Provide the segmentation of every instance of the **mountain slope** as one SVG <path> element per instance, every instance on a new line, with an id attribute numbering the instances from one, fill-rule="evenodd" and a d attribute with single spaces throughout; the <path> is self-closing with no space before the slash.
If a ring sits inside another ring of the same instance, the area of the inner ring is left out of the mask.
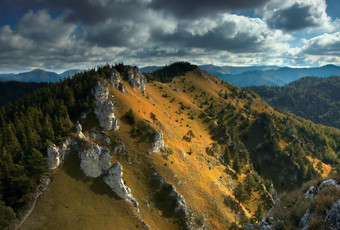
<path id="1" fill-rule="evenodd" d="M 333 76 L 327 78 L 305 77 L 291 83 L 282 87 L 270 87 L 266 86 L 254 87 L 248 87 L 258 94 L 272 106 L 288 111 L 317 123 L 340 128 L 340 76 Z"/>
<path id="2" fill-rule="evenodd" d="M 331 171 L 330 167 L 321 162 L 318 168 L 314 167 L 315 158 L 328 161 L 334 168 L 338 164 L 336 160 L 340 135 L 339 131 L 318 126 L 292 115 L 281 114 L 273 109 L 255 94 L 238 88 L 198 69 L 194 66 L 189 66 L 192 70 L 178 76 L 167 69 L 155 76 L 148 76 L 151 80 L 165 75 L 164 82 L 154 81 L 145 83 L 145 78 L 137 68 L 119 65 L 113 67 L 107 66 L 77 75 L 72 79 L 56 84 L 55 97 L 66 94 L 59 87 L 75 90 L 83 78 L 92 76 L 92 93 L 79 91 L 76 95 L 95 96 L 85 105 L 76 109 L 72 106 L 85 103 L 78 98 L 65 100 L 67 110 L 71 115 L 73 122 L 80 121 L 73 130 L 68 143 L 65 134 L 70 129 L 66 127 L 60 137 L 43 140 L 42 148 L 48 147 L 46 158 L 50 159 L 52 149 L 56 148 L 51 142 L 58 144 L 60 150 L 64 146 L 71 145 L 69 152 L 61 155 L 60 162 L 65 161 L 55 170 L 49 170 L 49 176 L 52 180 L 50 187 L 41 196 L 35 209 L 21 228 L 25 229 L 40 228 L 47 225 L 49 229 L 80 228 L 84 229 L 103 228 L 147 228 L 186 229 L 204 227 L 212 229 L 223 229 L 258 221 L 255 214 L 260 205 L 266 211 L 274 204 L 274 192 L 270 180 L 281 190 L 290 189 L 319 174 L 327 175 Z M 119 177 L 118 184 L 126 191 L 125 195 L 113 192 L 105 181 L 112 169 L 116 170 L 117 162 L 122 166 L 123 175 L 116 173 Z M 87 166 L 94 164 L 86 164 L 86 155 L 92 155 L 94 159 L 109 159 L 110 169 L 103 169 L 93 180 L 90 175 L 98 172 L 97 165 L 94 171 L 86 171 Z M 107 149 L 106 155 L 96 158 L 93 153 Z M 132 198 L 140 204 L 133 206 Z M 131 208 L 122 211 L 122 206 Z M 177 63 L 174 69 L 182 65 Z"/>

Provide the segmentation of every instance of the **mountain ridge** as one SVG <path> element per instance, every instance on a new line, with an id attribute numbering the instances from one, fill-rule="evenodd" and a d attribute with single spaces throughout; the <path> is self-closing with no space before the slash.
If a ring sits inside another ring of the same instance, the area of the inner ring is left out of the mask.
<path id="1" fill-rule="evenodd" d="M 32 172 L 31 166 L 20 159 L 27 154 L 30 161 L 35 160 L 37 169 L 45 164 L 44 159 L 52 159 L 52 168 L 58 168 L 52 176 L 52 183 L 43 195 L 32 214 L 23 225 L 23 229 L 46 227 L 52 229 L 81 227 L 86 229 L 115 227 L 111 219 L 118 220 L 117 226 L 128 228 L 137 226 L 144 229 L 166 226 L 170 229 L 209 228 L 222 229 L 260 222 L 256 214 L 259 206 L 267 211 L 274 203 L 272 181 L 279 191 L 292 188 L 314 176 L 330 174 L 333 169 L 321 162 L 318 169 L 310 159 L 329 160 L 338 150 L 339 131 L 315 125 L 301 118 L 276 111 L 254 93 L 232 85 L 187 63 L 177 63 L 145 81 L 148 76 L 143 76 L 138 68 L 124 65 L 104 66 L 51 85 L 49 89 L 41 89 L 20 103 L 4 108 L 0 121 L 2 134 L 10 133 L 10 138 L 2 135 L 0 139 L 11 152 L 13 159 L 1 148 L 1 162 L 10 162 L 6 165 L 0 164 L 7 173 L 0 175 L 6 189 L 2 190 L 6 206 L 29 198 L 31 190 L 14 200 L 10 188 L 17 188 L 14 179 L 26 180 Z M 23 165 L 23 178 L 7 177 L 16 171 L 11 162 Z M 26 142 L 19 130 L 20 126 L 30 141 Z M 138 203 L 138 210 L 132 204 L 131 194 Z M 326 155 L 323 150 L 325 142 L 329 148 Z M 122 189 L 123 194 L 114 192 L 116 187 Z M 122 212 L 114 207 L 129 207 Z M 181 75 L 176 75 L 178 68 L 182 65 Z M 159 76 L 165 76 L 162 82 L 158 81 Z M 27 149 L 27 144 L 32 145 L 35 149 Z M 333 168 L 339 163 L 330 161 Z M 19 117 L 11 114 L 24 113 Z M 22 105 L 29 106 L 22 111 Z M 75 222 L 74 212 L 78 214 Z M 24 186 L 19 191 L 28 189 Z M 38 174 L 34 178 L 39 179 Z"/>

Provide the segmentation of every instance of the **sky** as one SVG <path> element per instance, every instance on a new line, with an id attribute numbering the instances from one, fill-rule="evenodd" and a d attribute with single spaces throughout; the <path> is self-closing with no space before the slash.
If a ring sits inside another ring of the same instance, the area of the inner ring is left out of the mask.
<path id="1" fill-rule="evenodd" d="M 319 66 L 330 64 L 340 65 L 340 0 L 141 0 L 0 0 L 0 73 L 21 72 L 39 68 L 58 72 L 74 68 L 86 69 L 105 64 L 121 63 L 140 66 L 166 65 L 176 61 L 188 61 L 197 65 L 206 64 L 239 66 L 270 65 L 298 67 Z"/>

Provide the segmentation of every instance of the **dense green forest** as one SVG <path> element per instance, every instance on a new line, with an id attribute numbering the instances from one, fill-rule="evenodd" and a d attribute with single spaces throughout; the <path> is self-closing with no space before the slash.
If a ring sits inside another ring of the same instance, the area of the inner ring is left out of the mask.
<path id="1" fill-rule="evenodd" d="M 228 148 L 224 149 L 224 159 L 226 163 L 230 162 L 230 158 L 236 160 L 242 165 L 251 162 L 255 170 L 262 176 L 267 179 L 272 180 L 276 188 L 280 190 L 284 190 L 291 189 L 319 175 L 306 156 L 310 156 L 321 160 L 326 163 L 331 164 L 335 170 L 339 170 L 340 162 L 340 130 L 315 124 L 298 116 L 291 114 L 278 114 L 265 112 L 259 113 L 256 109 L 254 102 L 258 96 L 252 92 L 232 86 L 227 83 L 224 83 L 233 93 L 224 95 L 225 100 L 232 98 L 245 98 L 248 102 L 244 109 L 239 110 L 231 104 L 227 105 L 222 105 L 208 99 L 205 102 L 208 106 L 200 116 L 205 117 L 207 122 L 217 120 L 217 125 L 211 125 L 211 133 L 217 144 L 227 144 Z M 233 170 L 237 171 L 238 166 Z"/>
<path id="2" fill-rule="evenodd" d="M 111 67 L 107 65 L 98 69 L 76 74 L 72 79 L 68 78 L 63 81 L 49 85 L 49 87 L 38 89 L 31 94 L 24 97 L 15 103 L 1 107 L 0 112 L 0 228 L 2 229 L 21 207 L 23 207 L 32 197 L 34 189 L 42 175 L 46 170 L 45 156 L 47 146 L 52 143 L 58 143 L 68 136 L 75 120 L 79 117 L 82 112 L 90 110 L 95 104 L 94 98 L 90 92 L 100 78 L 104 78 L 110 74 Z"/>
<path id="3" fill-rule="evenodd" d="M 12 103 L 18 100 L 22 97 L 31 93 L 36 90 L 40 88 L 46 87 L 50 84 L 46 83 L 42 83 L 26 82 L 8 81 L 10 82 L 0 82 L 0 106 L 6 105 L 8 103 Z"/>
<path id="4" fill-rule="evenodd" d="M 340 76 L 334 76 L 325 78 L 313 77 L 304 77 L 287 85 L 282 87 L 257 86 L 247 87 L 258 94 L 270 104 L 271 106 L 279 108 L 283 110 L 288 111 L 317 123 L 338 128 L 340 128 Z"/>
<path id="5" fill-rule="evenodd" d="M 161 69 L 157 70 L 152 73 L 149 73 L 145 74 L 146 78 L 150 81 L 154 81 L 152 80 L 163 82 L 171 82 L 174 77 L 182 75 L 185 75 L 186 72 L 191 71 L 197 68 L 198 67 L 187 62 L 175 62 L 168 66 L 166 66 Z"/>

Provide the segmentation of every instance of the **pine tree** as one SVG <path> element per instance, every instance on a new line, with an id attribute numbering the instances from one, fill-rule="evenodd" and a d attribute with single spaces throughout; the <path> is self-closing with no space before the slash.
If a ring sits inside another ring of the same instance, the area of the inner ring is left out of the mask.
<path id="1" fill-rule="evenodd" d="M 224 156 L 224 160 L 227 165 L 230 165 L 231 163 L 230 155 L 229 150 L 229 149 L 227 146 L 225 149 Z"/>
<path id="2" fill-rule="evenodd" d="M 235 197 L 240 203 L 244 203 L 249 199 L 249 195 L 248 194 L 244 188 L 243 184 L 241 183 L 243 182 L 239 182 L 234 190 L 234 193 L 233 193 Z"/>
<path id="3" fill-rule="evenodd" d="M 257 209 L 254 214 L 253 219 L 254 217 L 255 221 L 260 222 L 261 220 L 264 215 L 264 211 L 262 205 L 263 207 L 263 205 L 259 203 Z"/>
<path id="4" fill-rule="evenodd" d="M 240 174 L 241 170 L 241 167 L 238 155 L 238 153 L 236 153 L 234 157 L 233 166 L 233 170 L 238 174 Z"/>

